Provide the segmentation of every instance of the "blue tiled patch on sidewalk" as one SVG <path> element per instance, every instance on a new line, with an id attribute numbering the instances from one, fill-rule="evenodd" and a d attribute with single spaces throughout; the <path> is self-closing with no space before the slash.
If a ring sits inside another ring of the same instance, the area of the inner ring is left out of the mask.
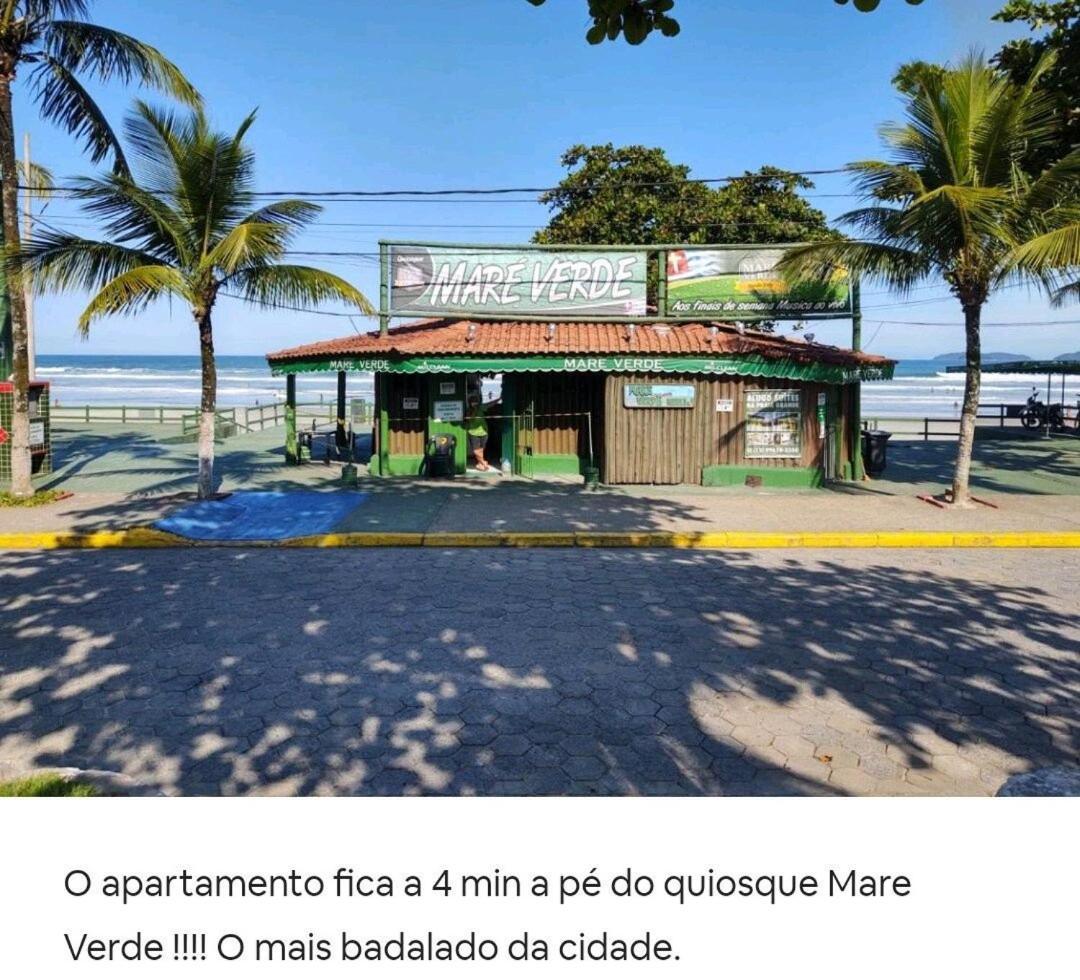
<path id="1" fill-rule="evenodd" d="M 274 540 L 330 532 L 337 523 L 366 499 L 367 494 L 351 492 L 278 491 L 251 491 L 234 493 L 224 499 L 201 501 L 186 506 L 155 523 L 156 528 L 196 540 Z"/>

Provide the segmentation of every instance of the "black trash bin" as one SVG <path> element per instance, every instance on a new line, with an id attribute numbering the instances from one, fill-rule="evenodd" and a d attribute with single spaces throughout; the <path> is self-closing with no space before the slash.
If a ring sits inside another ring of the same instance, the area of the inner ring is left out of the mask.
<path id="1" fill-rule="evenodd" d="M 890 432 L 879 430 L 867 430 L 862 431 L 862 452 L 864 467 L 868 475 L 875 477 L 881 475 L 887 467 L 887 442 L 891 436 Z"/>
<path id="2" fill-rule="evenodd" d="M 424 468 L 425 475 L 430 478 L 454 478 L 456 470 L 455 458 L 456 454 L 456 436 L 444 433 L 431 436 L 426 445 Z"/>

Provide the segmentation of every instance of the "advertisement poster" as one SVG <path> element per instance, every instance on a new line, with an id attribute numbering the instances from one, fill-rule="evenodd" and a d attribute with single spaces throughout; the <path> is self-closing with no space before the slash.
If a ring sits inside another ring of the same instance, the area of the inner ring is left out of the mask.
<path id="1" fill-rule="evenodd" d="M 725 316 L 742 319 L 825 318 L 850 316 L 852 310 L 850 282 L 846 273 L 838 272 L 830 282 L 789 283 L 775 269 L 785 251 L 781 248 L 748 248 L 742 249 L 680 249 L 667 252 L 667 315 L 678 317 Z"/>
<path id="2" fill-rule="evenodd" d="M 452 246 L 395 245 L 390 248 L 391 274 L 391 313 L 419 314 L 474 313 L 520 315 L 555 313 L 587 315 L 636 316 L 646 313 L 647 252 L 585 251 L 485 250 L 483 246 Z"/>
<path id="3" fill-rule="evenodd" d="M 801 458 L 801 414 L 800 391 L 796 389 L 766 389 L 746 391 L 746 433 L 745 456 L 749 458 Z"/>
<path id="4" fill-rule="evenodd" d="M 624 407 L 631 408 L 692 408 L 694 404 L 695 389 L 693 385 L 667 384 L 625 384 L 624 389 Z"/>

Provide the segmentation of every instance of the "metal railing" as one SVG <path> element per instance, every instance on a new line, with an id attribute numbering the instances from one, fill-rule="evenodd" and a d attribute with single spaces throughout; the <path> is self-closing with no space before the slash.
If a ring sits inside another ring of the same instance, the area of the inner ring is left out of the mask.
<path id="1" fill-rule="evenodd" d="M 52 423 L 111 424 L 141 424 L 178 426 L 186 433 L 198 427 L 199 408 L 187 406 L 62 405 L 53 404 L 50 409 Z M 254 432 L 285 425 L 285 402 L 247 406 L 233 406 L 221 408 L 216 413 L 218 427 L 231 426 L 240 431 Z M 313 424 L 334 423 L 336 419 L 336 405 L 332 402 L 308 402 L 297 404 L 297 425 L 307 427 Z M 372 422 L 374 409 L 371 403 L 354 401 L 347 414 L 355 426 Z"/>
<path id="2" fill-rule="evenodd" d="M 943 417 L 893 416 L 863 416 L 862 423 L 864 428 L 888 430 L 897 439 L 929 441 L 955 439 L 959 438 L 960 416 Z M 1008 429 L 1013 428 L 1022 429 L 1019 413 L 1023 405 L 1003 403 L 979 404 L 976 416 L 976 425 L 981 428 Z M 1078 423 L 1078 409 L 1076 405 L 1065 405 L 1064 414 L 1067 429 L 1079 434 Z"/>

